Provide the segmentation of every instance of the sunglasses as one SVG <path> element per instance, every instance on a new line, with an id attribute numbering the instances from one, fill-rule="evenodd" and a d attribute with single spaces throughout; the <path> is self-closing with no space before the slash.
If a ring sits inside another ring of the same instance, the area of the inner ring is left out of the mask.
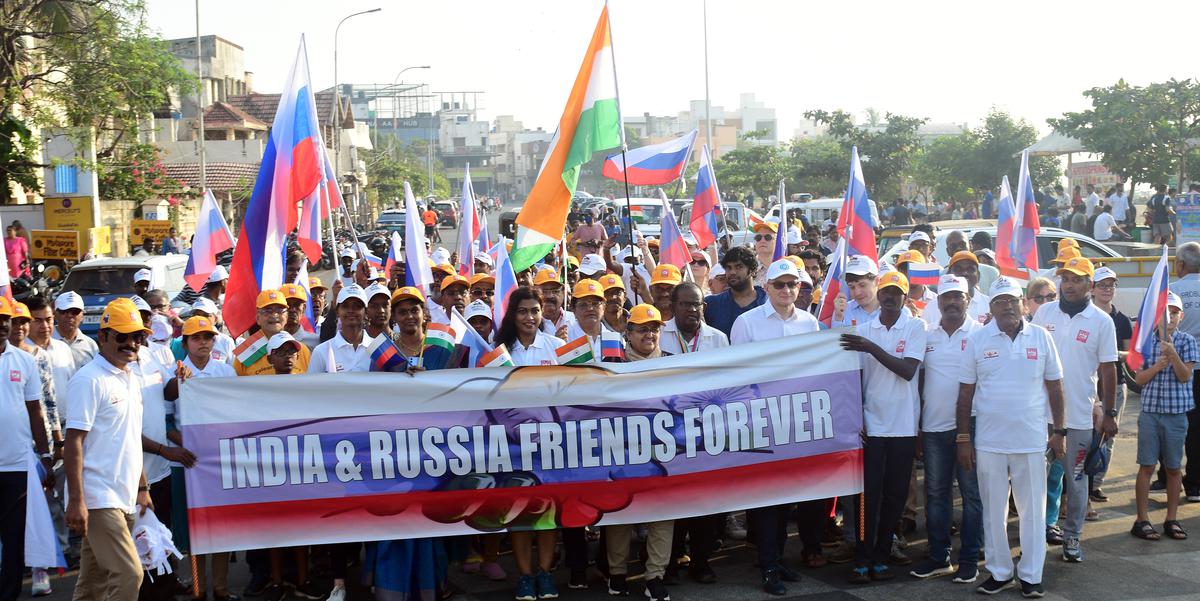
<path id="1" fill-rule="evenodd" d="M 1044 295 L 1035 295 L 1031 297 L 1035 302 L 1039 304 L 1043 304 L 1047 302 L 1051 302 L 1055 301 L 1057 297 L 1057 293 L 1049 293 Z"/>
<path id="2" fill-rule="evenodd" d="M 799 286 L 799 282 L 793 281 L 775 281 L 771 283 L 773 287 L 777 290 L 790 289 L 794 289 Z"/>
<path id="3" fill-rule="evenodd" d="M 146 335 L 145 332 L 123 333 L 112 331 L 110 331 L 110 336 L 113 336 L 118 344 L 124 344 L 132 340 L 135 343 L 140 344 L 144 343 L 146 339 Z"/>
<path id="4" fill-rule="evenodd" d="M 691 267 L 692 266 L 700 267 L 703 266 L 708 266 L 708 262 L 701 260 L 694 260 L 690 262 Z"/>
<path id="5" fill-rule="evenodd" d="M 756 234 L 754 238 L 756 242 L 765 240 L 769 241 L 773 241 L 776 237 L 772 234 Z"/>

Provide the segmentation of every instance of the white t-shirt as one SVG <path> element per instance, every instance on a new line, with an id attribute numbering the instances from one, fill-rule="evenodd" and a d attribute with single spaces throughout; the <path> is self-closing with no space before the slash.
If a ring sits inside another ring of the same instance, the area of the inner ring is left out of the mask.
<path id="1" fill-rule="evenodd" d="M 984 326 L 973 320 L 967 318 L 953 334 L 948 334 L 939 324 L 927 324 L 926 329 L 927 337 L 923 362 L 924 376 L 921 428 L 923 432 L 944 432 L 956 428 L 956 405 L 959 388 L 959 378 L 965 356 L 967 335 Z"/>
<path id="2" fill-rule="evenodd" d="M 519 339 L 514 341 L 509 351 L 515 366 L 550 365 L 557 365 L 557 356 L 555 350 L 567 344 L 559 338 L 538 331 L 533 342 L 527 347 L 522 345 Z"/>
<path id="3" fill-rule="evenodd" d="M 167 415 L 174 412 L 174 402 L 168 404 L 164 397 L 164 385 L 173 375 L 174 370 L 170 368 L 173 362 L 165 365 L 153 353 L 150 349 L 144 347 L 138 350 L 139 360 L 129 366 L 141 379 L 141 395 L 143 403 L 142 424 L 142 436 L 168 447 L 175 445 L 167 439 Z M 162 456 L 154 453 L 144 452 L 143 465 L 148 484 L 152 484 L 169 476 L 172 464 Z"/>
<path id="4" fill-rule="evenodd" d="M 1042 452 L 1046 450 L 1047 434 L 1045 416 L 1049 411 L 1045 382 L 1063 379 L 1063 372 L 1053 340 L 1047 331 L 1035 324 L 1023 323 L 1021 332 L 1013 340 L 999 329 L 994 321 L 967 336 L 966 356 L 959 378 L 962 383 L 977 385 L 972 405 L 976 415 L 975 449 L 989 452 L 1013 454 Z"/>
<path id="5" fill-rule="evenodd" d="M 27 406 L 27 401 L 42 401 L 42 387 L 38 368 L 32 355 L 8 343 L 0 356 L 0 374 L 6 376 L 0 389 L 0 472 L 27 472 L 29 455 L 33 449 L 33 441 Z"/>
<path id="6" fill-rule="evenodd" d="M 917 375 L 907 382 L 866 353 L 859 353 L 863 371 L 863 394 L 864 422 L 868 436 L 881 437 L 908 437 L 917 435 L 920 410 L 919 383 Z M 905 358 L 924 359 L 927 336 L 924 321 L 911 316 L 907 311 L 902 310 L 896 323 L 889 329 L 881 323 L 878 316 L 869 322 L 856 326 L 856 333 L 880 346 L 883 350 L 895 356 Z"/>
<path id="7" fill-rule="evenodd" d="M 66 343 L 51 337 L 47 348 L 43 348 L 27 338 L 25 343 L 38 348 L 47 355 L 52 370 L 54 387 L 57 396 L 65 394 L 70 380 L 78 369 L 71 347 Z"/>
<path id="8" fill-rule="evenodd" d="M 1118 222 L 1122 222 L 1126 219 L 1128 204 L 1128 196 L 1114 194 L 1108 197 L 1107 202 L 1113 207 L 1112 214 L 1113 218 Z"/>
<path id="9" fill-rule="evenodd" d="M 660 347 L 663 352 L 674 354 L 682 354 L 712 349 L 728 347 L 730 343 L 727 336 L 722 332 L 702 322 L 699 330 L 693 338 L 685 340 L 678 327 L 674 318 L 665 323 L 660 335 Z"/>
<path id="10" fill-rule="evenodd" d="M 139 480 L 142 474 L 143 460 L 141 444 L 143 403 L 141 393 L 141 380 L 134 369 L 120 370 L 99 354 L 70 380 L 67 397 L 67 428 L 88 432 L 83 442 L 83 482 L 85 502 L 88 509 L 116 508 L 128 513 L 134 512 Z"/>
<path id="11" fill-rule="evenodd" d="M 1115 327 L 1111 317 L 1090 302 L 1084 310 L 1071 318 L 1059 308 L 1060 300 L 1041 305 L 1032 322 L 1045 328 L 1053 339 L 1062 365 L 1067 428 L 1089 430 L 1093 428 L 1093 406 L 1097 399 L 1098 368 L 1101 363 L 1116 362 L 1117 352 Z M 1050 416 L 1047 411 L 1044 422 L 1049 424 Z"/>
<path id="12" fill-rule="evenodd" d="M 1086 215 L 1089 218 L 1096 214 L 1100 201 L 1099 195 L 1093 192 L 1085 199 Z"/>
<path id="13" fill-rule="evenodd" d="M 70 347 L 76 364 L 76 369 L 80 369 L 89 362 L 98 354 L 98 345 L 94 340 L 82 333 L 82 331 L 77 331 L 73 340 L 65 340 L 56 327 L 51 333 L 52 339 L 63 341 Z"/>
<path id="14" fill-rule="evenodd" d="M 987 320 L 990 313 L 990 298 L 977 287 L 969 300 L 966 312 L 967 318 L 982 324 Z M 922 316 L 922 320 L 931 325 L 939 324 L 941 319 L 940 308 L 935 300 L 926 306 Z"/>
<path id="15" fill-rule="evenodd" d="M 371 358 L 368 349 L 374 339 L 363 331 L 362 342 L 356 347 L 346 340 L 340 332 L 332 338 L 318 345 L 312 352 L 308 368 L 308 374 L 325 373 L 329 370 L 327 364 L 330 346 L 336 364 L 334 371 L 339 372 L 370 372 Z"/>
<path id="16" fill-rule="evenodd" d="M 559 319 L 553 322 L 548 319 L 544 318 L 542 324 L 542 332 L 553 336 L 557 334 L 558 328 L 564 326 L 570 327 L 575 321 L 575 317 L 573 313 L 562 309 Z"/>
<path id="17" fill-rule="evenodd" d="M 740 344 L 773 339 L 781 337 L 818 331 L 820 327 L 816 318 L 806 311 L 792 307 L 792 315 L 786 318 L 780 316 L 772 304 L 767 302 L 744 313 L 736 318 L 730 333 L 730 344 Z"/>
<path id="18" fill-rule="evenodd" d="M 1117 218 L 1112 214 L 1105 212 L 1101 212 L 1096 218 L 1094 223 L 1093 236 L 1096 240 L 1104 241 L 1112 238 L 1112 229 L 1117 223 Z"/>

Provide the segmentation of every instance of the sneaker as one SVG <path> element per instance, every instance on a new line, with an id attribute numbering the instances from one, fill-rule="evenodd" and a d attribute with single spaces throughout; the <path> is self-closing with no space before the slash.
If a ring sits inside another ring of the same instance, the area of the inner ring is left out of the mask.
<path id="1" fill-rule="evenodd" d="M 960 562 L 958 570 L 953 577 L 952 582 L 959 583 L 972 583 L 977 579 L 979 572 L 977 565 L 973 563 L 964 563 Z"/>
<path id="2" fill-rule="evenodd" d="M 280 601 L 286 597 L 288 593 L 287 587 L 280 583 L 270 583 L 266 588 L 262 590 L 260 597 L 265 601 Z"/>
<path id="3" fill-rule="evenodd" d="M 886 581 L 894 578 L 895 574 L 891 572 L 888 566 L 880 564 L 873 567 L 870 571 L 870 579 L 873 581 Z"/>
<path id="4" fill-rule="evenodd" d="M 48 573 L 46 569 L 42 568 L 34 568 L 32 571 L 32 584 L 31 593 L 33 597 L 49 596 L 53 591 L 51 587 Z"/>
<path id="5" fill-rule="evenodd" d="M 670 597 L 669 593 L 662 579 L 660 578 L 653 578 L 646 581 L 645 588 L 645 596 L 653 601 L 669 601 Z"/>
<path id="6" fill-rule="evenodd" d="M 1185 497 L 1188 502 L 1200 502 L 1200 488 L 1189 488 L 1185 490 Z"/>
<path id="7" fill-rule="evenodd" d="M 260 597 L 270 584 L 269 579 L 265 577 L 259 578 L 252 576 L 251 580 L 243 590 L 243 595 L 246 597 Z"/>
<path id="8" fill-rule="evenodd" d="M 1058 546 L 1063 544 L 1063 533 L 1061 529 L 1058 525 L 1054 525 L 1046 527 L 1046 544 L 1053 546 Z"/>
<path id="9" fill-rule="evenodd" d="M 930 559 L 926 559 L 918 564 L 909 572 L 911 576 L 924 579 L 954 573 L 956 568 L 948 559 L 940 562 Z"/>
<path id="10" fill-rule="evenodd" d="M 554 582 L 553 576 L 548 572 L 539 570 L 535 576 L 537 588 L 537 595 L 538 599 L 555 599 L 559 597 L 559 593 Z"/>
<path id="11" fill-rule="evenodd" d="M 843 542 L 840 547 L 827 557 L 828 561 L 832 563 L 839 564 L 849 563 L 854 561 L 856 555 L 854 547 L 851 545 Z"/>
<path id="12" fill-rule="evenodd" d="M 1108 502 L 1109 498 L 1103 491 L 1101 488 L 1096 488 L 1089 493 L 1089 498 L 1094 502 L 1102 503 Z"/>
<path id="13" fill-rule="evenodd" d="M 294 588 L 293 593 L 297 598 L 312 600 L 326 599 L 326 593 L 318 587 L 310 580 L 309 580 Z"/>
<path id="14" fill-rule="evenodd" d="M 745 540 L 747 535 L 746 527 L 743 521 L 736 515 L 732 513 L 726 516 L 725 533 L 728 538 L 735 540 Z"/>
<path id="15" fill-rule="evenodd" d="M 611 574 L 608 579 L 607 586 L 609 596 L 627 596 L 630 594 L 626 580 L 626 576 L 623 574 Z"/>
<path id="16" fill-rule="evenodd" d="M 994 577 L 989 577 L 987 581 L 977 587 L 976 591 L 983 594 L 993 595 L 1001 592 L 1016 585 L 1015 581 L 1011 578 L 1003 581 L 995 579 Z"/>
<path id="17" fill-rule="evenodd" d="M 1081 563 L 1083 560 L 1083 554 L 1079 538 L 1071 537 L 1064 540 L 1062 551 L 1062 557 L 1064 561 L 1072 563 Z"/>
<path id="18" fill-rule="evenodd" d="M 507 579 L 507 574 L 498 562 L 484 562 L 481 566 L 479 571 L 487 578 L 492 581 L 503 581 Z"/>
<path id="19" fill-rule="evenodd" d="M 519 579 L 517 588 L 515 594 L 516 601 L 536 601 L 537 597 L 533 575 L 522 575 Z"/>
<path id="20" fill-rule="evenodd" d="M 326 601 L 345 601 L 346 597 L 346 589 L 342 586 L 335 586 L 330 593 Z"/>
<path id="21" fill-rule="evenodd" d="M 850 584 L 865 584 L 870 582 L 869 568 L 865 567 L 855 567 L 849 575 L 847 579 Z"/>
<path id="22" fill-rule="evenodd" d="M 787 593 L 786 586 L 782 583 L 779 569 L 768 569 L 763 571 L 762 576 L 762 589 L 769 594 L 776 596 L 781 596 Z"/>
<path id="23" fill-rule="evenodd" d="M 1040 598 L 1044 596 L 1044 590 L 1041 583 L 1034 584 L 1020 579 L 1020 585 L 1022 596 L 1026 598 Z"/>
<path id="24" fill-rule="evenodd" d="M 897 545 L 894 541 L 888 559 L 889 563 L 900 566 L 908 565 L 912 563 L 912 559 L 907 556 Z"/>
<path id="25" fill-rule="evenodd" d="M 568 584 L 568 589 L 588 589 L 588 584 L 586 569 L 573 568 L 570 573 Z"/>

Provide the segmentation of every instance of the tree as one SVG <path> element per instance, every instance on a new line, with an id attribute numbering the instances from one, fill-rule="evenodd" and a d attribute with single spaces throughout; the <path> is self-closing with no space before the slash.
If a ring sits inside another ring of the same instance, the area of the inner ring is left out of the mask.
<path id="1" fill-rule="evenodd" d="M 866 128 L 856 125 L 852 115 L 840 110 L 835 111 L 813 110 L 804 113 L 805 118 L 827 126 L 829 136 L 837 140 L 848 152 L 851 146 L 857 146 L 862 164 L 865 180 L 872 197 L 878 199 L 885 195 L 885 191 L 894 191 L 898 189 L 897 176 L 907 168 L 919 145 L 916 130 L 928 120 L 889 113 L 885 114 L 886 125 L 881 131 L 878 127 Z"/>
<path id="2" fill-rule="evenodd" d="M 1048 120 L 1049 124 L 1061 133 L 1079 139 L 1088 150 L 1103 154 L 1102 163 L 1112 172 L 1133 182 L 1164 183 L 1169 176 L 1179 174 L 1184 179 L 1187 174 L 1188 159 L 1200 134 L 1200 85 L 1192 80 L 1172 80 L 1143 87 L 1131 86 L 1122 79 L 1112 86 L 1087 90 L 1083 94 L 1092 100 L 1092 108 L 1085 111 L 1066 113 L 1062 117 Z"/>
<path id="3" fill-rule="evenodd" d="M 424 147 L 414 143 L 413 147 L 390 146 L 374 150 L 359 150 L 365 158 L 368 182 L 368 197 L 381 208 L 390 208 L 396 204 L 405 202 L 403 185 L 407 180 L 416 195 L 428 189 L 428 172 Z M 439 164 L 434 167 L 434 194 L 442 198 L 448 197 L 450 193 L 449 181 L 445 177 Z"/>
<path id="4" fill-rule="evenodd" d="M 724 154 L 714 162 L 717 179 L 722 190 L 726 192 L 743 191 L 750 192 L 760 197 L 770 196 L 777 189 L 779 181 L 789 175 L 789 167 L 787 157 L 783 150 L 774 145 L 740 144 L 737 149 Z M 750 141 L 761 138 L 764 132 L 754 131 L 742 135 L 743 140 Z"/>
<path id="5" fill-rule="evenodd" d="M 848 181 L 850 153 L 833 138 L 825 136 L 816 138 L 792 140 L 788 150 L 788 189 L 799 192 L 808 192 L 821 197 L 835 197 L 843 194 Z"/>

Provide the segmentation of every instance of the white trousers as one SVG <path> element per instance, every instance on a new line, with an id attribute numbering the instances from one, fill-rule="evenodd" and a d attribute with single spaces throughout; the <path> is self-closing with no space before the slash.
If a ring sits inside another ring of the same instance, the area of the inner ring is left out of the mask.
<path id="1" fill-rule="evenodd" d="M 983 515 L 984 543 L 986 558 L 985 567 L 996 580 L 1002 581 L 1013 578 L 1014 566 L 1007 531 L 1008 501 L 1010 486 L 1019 516 L 1019 533 L 1021 559 L 1015 570 L 1020 579 L 1033 584 L 1041 583 L 1046 550 L 1045 533 L 1046 489 L 1046 462 L 1045 453 L 1003 454 L 977 450 L 976 460 Z"/>

